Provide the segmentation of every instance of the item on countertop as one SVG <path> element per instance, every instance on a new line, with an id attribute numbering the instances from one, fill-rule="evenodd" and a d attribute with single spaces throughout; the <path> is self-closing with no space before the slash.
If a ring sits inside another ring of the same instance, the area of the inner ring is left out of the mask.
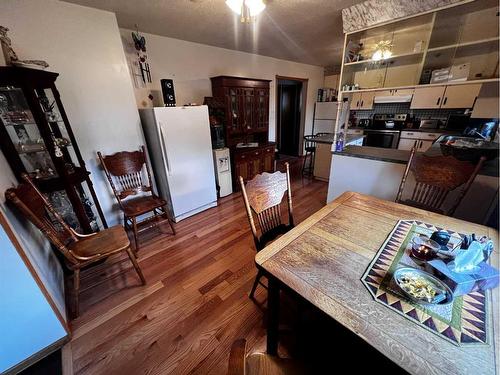
<path id="1" fill-rule="evenodd" d="M 344 136 L 343 132 L 339 132 L 337 135 L 337 137 L 335 145 L 335 150 L 336 152 L 340 152 L 343 151 L 344 145 Z"/>
<path id="2" fill-rule="evenodd" d="M 440 280 L 424 271 L 408 267 L 404 267 L 395 271 L 393 277 L 396 283 L 407 296 L 412 300 L 417 303 L 425 305 L 447 304 L 453 301 L 453 295 L 449 287 Z"/>
<path id="3" fill-rule="evenodd" d="M 435 258 L 438 253 L 440 246 L 438 243 L 431 239 L 427 236 L 423 235 L 416 235 L 411 239 L 412 245 L 412 249 L 411 254 L 419 260 L 426 261 Z"/>
<path id="4" fill-rule="evenodd" d="M 436 231 L 431 235 L 430 239 L 434 241 L 439 244 L 441 248 L 445 248 L 449 241 L 451 236 L 450 235 L 447 231 L 441 230 L 440 231 Z"/>
<path id="5" fill-rule="evenodd" d="M 453 156 L 459 160 L 466 161 L 477 162 L 483 155 L 487 160 L 491 160 L 499 156 L 499 147 L 497 143 L 475 138 L 455 136 L 444 136 L 440 142 L 440 147 L 444 156 L 449 155 Z"/>

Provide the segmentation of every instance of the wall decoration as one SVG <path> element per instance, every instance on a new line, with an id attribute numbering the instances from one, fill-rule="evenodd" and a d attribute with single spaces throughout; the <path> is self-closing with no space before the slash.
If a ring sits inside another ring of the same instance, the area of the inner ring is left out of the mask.
<path id="1" fill-rule="evenodd" d="M 470 0 L 378 0 L 368 0 L 361 3 L 342 9 L 343 31 L 346 33 L 355 31 L 370 27 L 383 23 L 429 11 L 449 5 L 470 2 Z"/>
<path id="2" fill-rule="evenodd" d="M 152 82 L 150 67 L 148 60 L 147 62 L 148 57 L 146 51 L 146 41 L 144 36 L 140 34 L 136 24 L 136 31 L 131 33 L 132 35 L 132 39 L 134 43 L 134 47 L 136 51 L 137 59 L 134 65 L 134 69 L 133 74 L 136 87 L 140 88 L 144 88 L 147 84 Z"/>
<path id="3" fill-rule="evenodd" d="M 5 27 L 0 25 L 0 42 L 2 49 L 6 65 L 13 65 L 38 69 L 46 69 L 49 65 L 46 61 L 40 60 L 19 60 L 17 55 L 13 49 L 11 39 L 6 35 L 9 29 Z"/>

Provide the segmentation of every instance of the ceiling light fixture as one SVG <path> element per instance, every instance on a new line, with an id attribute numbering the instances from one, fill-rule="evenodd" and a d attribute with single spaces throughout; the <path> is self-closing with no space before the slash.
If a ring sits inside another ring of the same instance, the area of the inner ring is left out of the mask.
<path id="1" fill-rule="evenodd" d="M 254 21 L 256 16 L 264 10 L 266 6 L 263 0 L 226 0 L 226 3 L 231 10 L 237 14 L 241 16 L 241 22 L 248 23 Z"/>

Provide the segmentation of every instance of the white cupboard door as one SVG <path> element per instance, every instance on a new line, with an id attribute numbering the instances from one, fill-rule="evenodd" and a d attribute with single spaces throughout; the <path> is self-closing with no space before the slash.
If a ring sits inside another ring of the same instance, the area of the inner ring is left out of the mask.
<path id="1" fill-rule="evenodd" d="M 426 151 L 432 146 L 433 142 L 433 141 L 420 140 L 419 143 L 418 151 L 420 152 L 424 152 Z"/>
<path id="2" fill-rule="evenodd" d="M 373 109 L 374 100 L 375 94 L 375 92 L 365 92 L 361 94 L 361 99 L 360 103 L 359 108 L 360 109 L 366 110 Z"/>
<path id="3" fill-rule="evenodd" d="M 442 108 L 472 108 L 481 89 L 481 84 L 466 84 L 462 85 L 447 86 L 446 89 L 441 107 Z"/>
<path id="4" fill-rule="evenodd" d="M 401 150 L 411 150 L 417 143 L 421 141 L 414 139 L 404 139 L 404 138 L 399 140 L 398 149 Z"/>
<path id="5" fill-rule="evenodd" d="M 445 92 L 445 86 L 434 86 L 436 87 L 431 87 L 415 88 L 414 94 L 412 100 L 410 107 L 412 109 L 427 109 L 440 108 L 443 100 L 443 96 Z"/>
<path id="6" fill-rule="evenodd" d="M 360 109 L 361 97 L 362 94 L 358 92 L 354 92 L 352 96 L 350 108 L 351 110 Z"/>

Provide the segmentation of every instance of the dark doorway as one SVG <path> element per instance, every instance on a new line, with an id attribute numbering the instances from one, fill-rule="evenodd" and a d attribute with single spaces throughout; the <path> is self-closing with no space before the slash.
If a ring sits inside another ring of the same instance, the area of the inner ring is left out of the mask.
<path id="1" fill-rule="evenodd" d="M 303 81 L 291 79 L 277 79 L 277 140 L 279 152 L 281 154 L 293 156 L 298 156 L 299 154 L 301 125 L 302 117 Z"/>

